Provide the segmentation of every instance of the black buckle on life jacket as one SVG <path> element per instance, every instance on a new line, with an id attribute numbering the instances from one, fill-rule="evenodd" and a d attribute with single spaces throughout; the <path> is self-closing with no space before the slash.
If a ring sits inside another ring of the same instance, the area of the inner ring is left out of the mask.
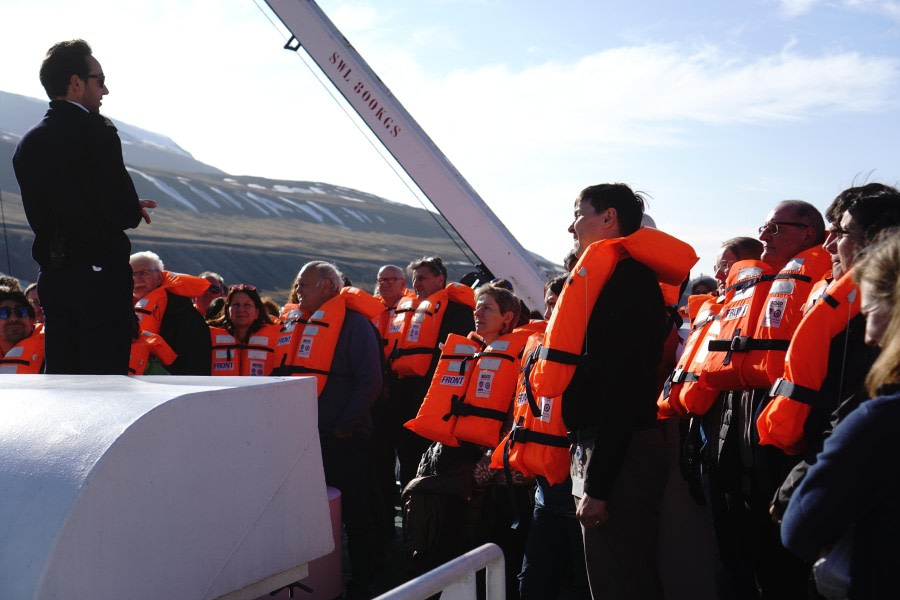
<path id="1" fill-rule="evenodd" d="M 694 382 L 699 380 L 699 376 L 695 373 L 686 370 L 682 368 L 677 368 L 673 373 L 671 380 L 672 384 L 687 382 Z"/>

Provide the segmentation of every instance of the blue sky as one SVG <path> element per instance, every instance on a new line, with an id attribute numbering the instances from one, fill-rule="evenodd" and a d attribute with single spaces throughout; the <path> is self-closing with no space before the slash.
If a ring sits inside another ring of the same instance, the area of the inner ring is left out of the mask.
<path id="1" fill-rule="evenodd" d="M 574 197 L 583 186 L 618 180 L 650 194 L 649 210 L 659 227 L 693 244 L 702 258 L 694 273 L 709 272 L 719 242 L 734 235 L 752 235 L 778 200 L 800 197 L 823 209 L 843 188 L 865 181 L 900 182 L 900 163 L 896 140 L 900 116 L 900 2 L 868 0 L 557 2 L 482 0 L 359 1 L 321 0 L 322 8 L 524 246 L 558 262 L 572 245 L 568 232 Z M 88 39 L 104 68 L 111 93 L 102 106 L 105 114 L 169 136 L 197 158 L 235 174 L 327 182 L 358 188 L 401 202 L 415 202 L 411 194 L 297 56 L 282 49 L 284 35 L 251 0 L 164 0 L 148 3 L 0 0 L 0 13 L 7 28 L 0 45 L 4 60 L 2 90 L 43 98 L 36 74 L 42 54 L 54 41 L 76 37 Z"/>

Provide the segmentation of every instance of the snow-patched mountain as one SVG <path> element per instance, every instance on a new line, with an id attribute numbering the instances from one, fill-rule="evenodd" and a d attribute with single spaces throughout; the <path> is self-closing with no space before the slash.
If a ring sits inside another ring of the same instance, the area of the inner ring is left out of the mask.
<path id="1" fill-rule="evenodd" d="M 139 195 L 159 201 L 151 223 L 129 233 L 134 251 L 149 249 L 161 255 L 168 269 L 195 274 L 209 269 L 223 274 L 228 282 L 250 282 L 284 302 L 297 269 L 311 259 L 335 261 L 356 284 L 371 290 L 378 267 L 388 263 L 403 265 L 424 255 L 442 256 L 455 279 L 473 270 L 473 256 L 440 215 L 353 189 L 317 182 L 272 180 L 256 177 L 230 175 L 196 160 L 170 138 L 117 121 L 127 166 Z M 36 278 L 36 266 L 30 256 L 31 232 L 25 220 L 11 163 L 13 151 L 22 134 L 42 117 L 47 102 L 0 92 L 0 188 L 5 244 L 0 243 L 0 272 L 8 271 L 26 281 Z M 548 271 L 555 270 L 549 262 L 536 257 Z"/>

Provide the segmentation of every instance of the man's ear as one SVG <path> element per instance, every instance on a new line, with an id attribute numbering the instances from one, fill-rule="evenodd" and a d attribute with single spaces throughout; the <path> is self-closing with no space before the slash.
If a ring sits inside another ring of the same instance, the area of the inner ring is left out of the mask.
<path id="1" fill-rule="evenodd" d="M 607 214 L 604 219 L 604 223 L 607 224 L 613 223 L 617 223 L 617 212 L 615 208 L 609 207 L 607 210 Z"/>

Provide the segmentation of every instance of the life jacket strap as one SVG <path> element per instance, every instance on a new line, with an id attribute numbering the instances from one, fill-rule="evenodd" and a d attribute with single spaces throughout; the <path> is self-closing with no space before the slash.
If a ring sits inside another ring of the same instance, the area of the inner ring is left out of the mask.
<path id="1" fill-rule="evenodd" d="M 22 359 L 8 358 L 0 358 L 0 365 L 11 364 L 23 365 L 27 366 L 30 365 L 30 361 Z"/>
<path id="2" fill-rule="evenodd" d="M 577 354 L 564 351 L 543 346 L 539 346 L 536 350 L 538 355 L 537 358 L 540 359 L 563 364 L 576 366 L 586 364 L 588 358 L 586 354 Z"/>
<path id="3" fill-rule="evenodd" d="M 511 430 L 509 439 L 513 442 L 524 443 L 536 443 L 549 446 L 563 448 L 567 448 L 571 445 L 567 436 L 555 435 L 532 430 L 522 427 L 516 426 Z"/>
<path id="4" fill-rule="evenodd" d="M 769 397 L 783 396 L 804 404 L 811 405 L 815 404 L 819 398 L 819 391 L 795 383 L 778 377 L 769 392 Z"/>
<path id="5" fill-rule="evenodd" d="M 470 416 L 474 416 L 496 420 L 503 422 L 508 414 L 504 411 L 476 406 L 460 401 L 451 405 L 451 412 L 456 415 L 461 417 Z"/>
<path id="6" fill-rule="evenodd" d="M 708 345 L 708 350 L 712 352 L 727 352 L 723 365 L 729 364 L 732 352 L 747 352 L 757 350 L 787 351 L 791 340 L 759 339 L 748 336 L 735 335 L 733 338 L 724 340 L 711 340 Z M 736 330 L 736 334 L 739 334 L 740 330 Z"/>

